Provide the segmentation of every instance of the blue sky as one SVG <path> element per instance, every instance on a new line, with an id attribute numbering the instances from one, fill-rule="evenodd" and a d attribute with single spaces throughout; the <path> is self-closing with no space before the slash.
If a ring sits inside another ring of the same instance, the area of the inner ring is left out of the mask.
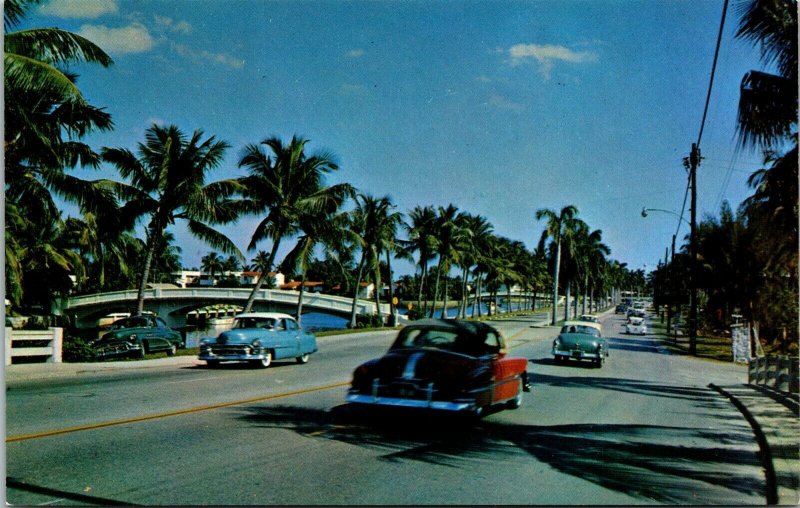
<path id="1" fill-rule="evenodd" d="M 288 141 L 294 133 L 309 139 L 308 149 L 334 151 L 341 169 L 329 177 L 329 183 L 346 181 L 375 196 L 389 195 L 404 213 L 417 205 L 456 206 L 461 210 L 487 217 L 497 233 L 535 247 L 544 225 L 535 220 L 535 210 L 574 204 L 591 228 L 601 230 L 612 257 L 634 268 L 654 269 L 676 231 L 679 218 L 657 211 L 642 219 L 642 207 L 681 211 L 687 177 L 681 163 L 698 136 L 723 4 L 721 0 L 370 1 L 158 0 L 52 0 L 26 18 L 24 26 L 56 26 L 85 35 L 106 50 L 116 62 L 110 69 L 78 65 L 79 85 L 89 101 L 113 114 L 116 130 L 87 138 L 92 146 L 136 148 L 151 123 L 178 125 L 187 135 L 198 128 L 232 144 L 223 165 L 209 177 L 215 180 L 243 174 L 236 164 L 244 146 L 274 135 Z M 717 214 L 724 198 L 735 207 L 750 194 L 745 180 L 760 164 L 760 153 L 736 150 L 735 123 L 739 84 L 745 71 L 762 68 L 757 49 L 733 38 L 740 4 L 732 0 L 721 46 L 716 78 L 701 147 L 704 160 L 698 172 L 698 216 Z M 210 249 L 178 227 L 174 228 L 186 267 L 197 266 Z M 251 217 L 221 229 L 244 250 L 259 218 Z M 79 172 L 86 177 L 117 177 L 109 166 L 97 172 Z M 689 231 L 682 225 L 679 238 Z"/>

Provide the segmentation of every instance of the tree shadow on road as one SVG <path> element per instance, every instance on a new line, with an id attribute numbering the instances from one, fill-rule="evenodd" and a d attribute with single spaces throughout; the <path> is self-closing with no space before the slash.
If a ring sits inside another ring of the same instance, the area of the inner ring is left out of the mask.
<path id="1" fill-rule="evenodd" d="M 250 406 L 242 409 L 241 418 L 258 427 L 285 429 L 313 438 L 337 441 L 378 451 L 381 461 L 418 461 L 448 467 L 461 467 L 472 461 L 494 461 L 527 454 L 561 472 L 646 501 L 671 504 L 701 504 L 709 501 L 722 504 L 742 504 L 743 495 L 761 495 L 766 491 L 763 479 L 752 471 L 760 471 L 760 462 L 754 450 L 741 442 L 708 430 L 651 425 L 580 424 L 547 426 L 527 425 L 483 420 L 475 422 L 449 415 L 400 411 L 371 411 L 344 404 L 329 411 L 289 406 Z M 713 499 L 707 498 L 709 490 L 715 493 Z"/>

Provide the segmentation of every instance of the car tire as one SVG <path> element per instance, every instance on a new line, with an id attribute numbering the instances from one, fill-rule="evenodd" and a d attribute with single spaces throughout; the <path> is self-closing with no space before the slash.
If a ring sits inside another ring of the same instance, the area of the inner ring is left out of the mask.
<path id="1" fill-rule="evenodd" d="M 144 343 L 142 343 L 142 345 L 141 349 L 138 353 L 139 358 L 144 359 L 146 356 L 146 349 Z"/>
<path id="2" fill-rule="evenodd" d="M 168 350 L 166 352 L 169 357 L 175 356 L 177 352 L 177 345 L 173 344 L 172 344 Z"/>
<path id="3" fill-rule="evenodd" d="M 267 351 L 262 359 L 252 361 L 253 365 L 259 368 L 265 368 L 269 367 L 272 361 L 272 351 Z"/>
<path id="4" fill-rule="evenodd" d="M 298 364 L 304 364 L 308 363 L 310 355 L 309 356 L 308 352 L 297 357 L 296 360 Z"/>
<path id="5" fill-rule="evenodd" d="M 506 407 L 509 409 L 518 409 L 522 405 L 523 401 L 522 381 L 520 378 L 518 385 L 518 392 L 516 397 L 506 402 Z"/>
<path id="6" fill-rule="evenodd" d="M 217 360 L 207 360 L 206 363 L 208 368 L 217 368 L 220 366 L 220 362 Z"/>

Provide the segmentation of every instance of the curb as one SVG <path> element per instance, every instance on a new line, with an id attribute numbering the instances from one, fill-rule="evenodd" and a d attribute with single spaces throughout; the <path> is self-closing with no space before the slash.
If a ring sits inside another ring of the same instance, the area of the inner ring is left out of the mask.
<path id="1" fill-rule="evenodd" d="M 740 411 L 751 426 L 754 433 L 760 449 L 759 457 L 765 470 L 766 484 L 766 499 L 768 505 L 774 505 L 778 504 L 778 493 L 776 475 L 771 450 L 765 434 L 761 426 L 744 404 L 737 398 L 725 390 L 712 383 L 707 386 L 716 391 L 730 400 L 734 405 Z"/>

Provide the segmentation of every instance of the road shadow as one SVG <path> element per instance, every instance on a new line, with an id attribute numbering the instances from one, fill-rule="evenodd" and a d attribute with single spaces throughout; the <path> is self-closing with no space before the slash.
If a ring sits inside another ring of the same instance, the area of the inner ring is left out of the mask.
<path id="1" fill-rule="evenodd" d="M 237 370 L 254 371 L 280 368 L 297 364 L 296 360 L 293 359 L 289 360 L 273 360 L 269 366 L 269 367 L 264 368 L 251 365 L 247 362 L 222 362 L 218 365 L 213 367 L 206 364 L 205 361 L 197 360 L 203 363 L 182 367 L 183 369 L 214 370 Z"/>
<path id="2" fill-rule="evenodd" d="M 529 373 L 531 383 L 535 386 L 544 384 L 557 387 L 588 389 L 594 390 L 599 389 L 659 397 L 664 397 L 688 400 L 698 405 L 718 399 L 716 393 L 704 387 L 694 387 L 658 384 L 634 379 L 574 376 L 564 376 L 550 375 L 533 371 Z"/>
<path id="3" fill-rule="evenodd" d="M 707 430 L 652 425 L 608 424 L 585 424 L 542 426 L 458 419 L 452 416 L 415 413 L 399 419 L 397 412 L 380 412 L 364 411 L 350 405 L 341 405 L 329 411 L 289 406 L 250 406 L 242 408 L 239 417 L 256 427 L 290 430 L 311 438 L 332 440 L 377 451 L 381 461 L 417 461 L 448 467 L 461 467 L 472 461 L 491 462 L 525 453 L 561 472 L 631 496 L 644 501 L 669 504 L 698 504 L 697 491 L 720 487 L 736 493 L 759 496 L 766 492 L 764 480 L 752 475 L 752 469 L 740 466 L 761 467 L 756 452 L 737 440 L 732 441 L 720 433 Z M 731 494 L 731 499 L 713 499 L 716 504 L 740 503 L 738 494 Z"/>
<path id="4" fill-rule="evenodd" d="M 660 349 L 656 343 L 638 339 L 630 339 L 613 337 L 607 339 L 611 350 L 631 351 L 632 352 L 649 353 L 664 354 Z"/>
<path id="5" fill-rule="evenodd" d="M 572 359 L 565 361 L 556 361 L 554 357 L 543 357 L 545 358 L 529 359 L 528 362 L 537 365 L 545 365 L 566 368 L 576 368 L 593 370 L 600 368 L 595 364 L 588 360 L 580 360 L 580 361 Z"/>

